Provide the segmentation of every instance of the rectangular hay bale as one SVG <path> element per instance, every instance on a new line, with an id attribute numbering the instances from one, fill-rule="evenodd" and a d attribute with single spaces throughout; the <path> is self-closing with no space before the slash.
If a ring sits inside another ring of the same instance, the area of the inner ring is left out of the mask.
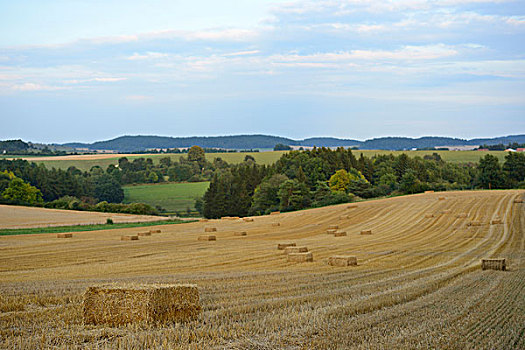
<path id="1" fill-rule="evenodd" d="M 336 234 L 334 233 L 338 230 L 336 229 L 329 229 L 325 232 L 328 234 Z"/>
<path id="2" fill-rule="evenodd" d="M 237 231 L 239 232 L 234 232 L 234 236 L 245 236 L 248 234 L 244 231 Z"/>
<path id="3" fill-rule="evenodd" d="M 503 224 L 503 221 L 502 220 L 498 218 L 499 219 L 495 219 L 491 220 L 490 224 L 492 225 L 499 224 Z"/>
<path id="4" fill-rule="evenodd" d="M 71 233 L 57 233 L 57 238 L 72 238 L 73 236 L 73 234 Z"/>
<path id="5" fill-rule="evenodd" d="M 151 234 L 151 231 L 147 232 L 140 232 L 136 235 L 141 236 L 151 236 L 152 232 Z"/>
<path id="6" fill-rule="evenodd" d="M 290 247 L 286 247 L 284 251 L 285 254 L 296 253 L 303 253 L 308 252 L 308 248 L 305 246 L 288 246 Z"/>
<path id="7" fill-rule="evenodd" d="M 426 194 L 430 194 L 435 192 L 432 190 L 428 190 L 423 192 Z"/>
<path id="8" fill-rule="evenodd" d="M 159 229 L 155 229 L 157 230 L 151 230 L 148 232 L 153 233 L 161 233 L 161 230 Z"/>
<path id="9" fill-rule="evenodd" d="M 506 259 L 504 258 L 492 258 L 488 259 L 481 259 L 481 264 L 482 270 L 486 270 L 488 269 L 505 271 L 506 269 Z"/>
<path id="10" fill-rule="evenodd" d="M 347 233 L 344 231 L 337 231 L 334 233 L 334 237 L 340 237 L 347 236 Z"/>
<path id="11" fill-rule="evenodd" d="M 218 230 L 214 227 L 205 227 L 204 232 L 215 232 Z"/>
<path id="12" fill-rule="evenodd" d="M 243 220 L 245 222 L 253 222 L 254 220 L 253 218 L 249 217 L 244 217 Z"/>
<path id="13" fill-rule="evenodd" d="M 339 225 L 330 225 L 329 224 L 328 229 L 339 229 Z"/>
<path id="14" fill-rule="evenodd" d="M 426 213 L 425 218 L 434 218 L 434 214 L 427 214 Z"/>
<path id="15" fill-rule="evenodd" d="M 352 204 L 350 205 L 349 205 L 345 208 L 348 209 L 353 209 L 358 207 L 357 204 Z"/>
<path id="16" fill-rule="evenodd" d="M 271 212 L 270 215 L 279 215 L 280 213 L 280 211 L 273 211 L 275 212 Z"/>
<path id="17" fill-rule="evenodd" d="M 516 199 L 515 198 L 514 203 L 523 203 L 523 199 L 518 199 L 520 198 Z"/>
<path id="18" fill-rule="evenodd" d="M 468 223 L 467 226 L 482 226 L 483 224 L 479 221 L 472 221 Z"/>
<path id="19" fill-rule="evenodd" d="M 277 249 L 279 250 L 283 250 L 287 248 L 287 247 L 291 247 L 296 246 L 296 243 L 295 243 L 289 242 L 291 243 L 280 243 L 277 245 Z"/>
<path id="20" fill-rule="evenodd" d="M 313 256 L 312 252 L 305 252 L 301 253 L 291 253 L 287 255 L 287 261 L 290 262 L 313 262 Z"/>
<path id="21" fill-rule="evenodd" d="M 372 230 L 363 230 L 359 233 L 362 235 L 370 235 L 372 234 Z"/>
<path id="22" fill-rule="evenodd" d="M 124 235 L 126 236 L 121 236 L 121 240 L 124 241 L 130 241 L 137 240 L 139 239 L 138 235 Z"/>
<path id="23" fill-rule="evenodd" d="M 214 235 L 202 235 L 198 237 L 198 241 L 216 241 L 216 236 Z"/>
<path id="24" fill-rule="evenodd" d="M 329 257 L 328 262 L 329 265 L 334 266 L 346 267 L 347 266 L 356 266 L 357 264 L 357 258 L 354 256 L 344 256 L 338 255 L 340 256 L 335 256 Z"/>
<path id="25" fill-rule="evenodd" d="M 277 227 L 281 225 L 279 224 L 281 223 L 276 222 L 272 223 L 273 228 L 274 227 Z"/>
<path id="26" fill-rule="evenodd" d="M 445 200 L 445 197 L 439 197 L 438 200 L 440 201 Z"/>
<path id="27" fill-rule="evenodd" d="M 197 318 L 201 311 L 198 288 L 194 285 L 126 285 L 124 286 L 111 286 L 89 287 L 84 294 L 83 305 L 83 316 L 84 324 L 98 325 L 103 324 L 113 326 L 118 326 L 133 323 L 142 323 L 163 324 L 191 320 Z"/>

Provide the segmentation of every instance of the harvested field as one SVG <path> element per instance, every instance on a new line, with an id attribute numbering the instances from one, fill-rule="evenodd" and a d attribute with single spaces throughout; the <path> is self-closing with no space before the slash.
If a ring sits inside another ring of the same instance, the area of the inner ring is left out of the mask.
<path id="1" fill-rule="evenodd" d="M 525 209 L 513 200 L 524 195 L 524 190 L 447 192 L 445 202 L 437 201 L 437 194 L 406 196 L 362 202 L 350 212 L 342 205 L 279 214 L 280 227 L 270 227 L 275 217 L 263 216 L 248 225 L 240 220 L 214 220 L 217 241 L 208 243 L 196 240 L 207 224 L 198 222 L 160 226 L 162 232 L 151 238 L 130 242 L 119 242 L 120 236 L 137 234 L 142 229 L 136 228 L 77 233 L 74 239 L 57 239 L 55 234 L 0 236 L 0 349 L 39 348 L 68 349 L 74 348 L 281 349 L 357 349 L 375 348 L 400 349 L 525 349 L 525 324 L 522 310 L 525 306 Z M 158 327 L 154 325 L 114 327 L 84 324 L 83 295 L 88 287 L 109 284 L 124 286 L 130 284 L 195 284 L 199 286 L 201 312 L 198 318 L 168 327 Z M 288 242 L 307 247 L 314 255 L 314 262 L 292 262 L 275 247 Z M 332 239 L 325 234 L 326 228 L 347 213 L 350 219 L 338 222 L 341 230 L 356 233 L 369 228 L 375 233 L 370 236 L 351 234 L 351 238 Z M 499 217 L 504 224 L 466 227 L 466 220 L 459 220 L 453 215 L 442 215 L 430 220 L 424 218 L 426 213 L 439 213 L 444 209 L 468 214 L 469 220 L 487 223 Z M 481 270 L 481 258 L 506 258 L 507 272 Z M 329 257 L 354 255 L 360 264 L 347 268 L 337 268 L 326 263 Z M 232 233 L 243 230 L 249 225 L 249 234 L 241 240 Z"/>
<path id="2" fill-rule="evenodd" d="M 139 222 L 150 222 L 163 220 L 167 218 L 156 216 L 150 216 L 93 212 L 65 210 L 18 206 L 0 205 L 0 229 L 10 229 L 57 226 L 81 225 L 96 224 L 105 224 L 107 219 L 111 218 L 114 223 Z"/>

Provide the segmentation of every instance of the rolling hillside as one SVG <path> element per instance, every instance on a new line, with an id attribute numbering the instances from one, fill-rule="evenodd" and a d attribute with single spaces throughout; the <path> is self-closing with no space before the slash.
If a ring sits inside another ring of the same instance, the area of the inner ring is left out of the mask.
<path id="1" fill-rule="evenodd" d="M 56 347 L 190 348 L 331 349 L 335 342 L 342 348 L 360 348 L 416 349 L 439 348 L 516 349 L 525 347 L 524 297 L 525 285 L 525 208 L 516 199 L 525 197 L 525 191 L 471 191 L 413 195 L 358 203 L 355 209 L 342 205 L 254 218 L 253 222 L 226 219 L 160 227 L 162 232 L 136 241 L 120 242 L 120 235 L 141 232 L 139 228 L 74 234 L 72 239 L 62 240 L 48 234 L 2 238 L 0 244 L 0 348 Z M 106 282 L 194 283 L 199 286 L 203 311 L 200 319 L 168 327 L 121 327 L 85 326 L 82 322 L 82 295 L 88 286 Z M 293 242 L 312 251 L 314 261 L 309 263 L 287 262 L 286 255 L 275 247 L 281 242 Z M 481 271 L 479 262 L 482 257 L 506 257 L 509 271 Z M 356 255 L 359 265 L 346 267 L 329 266 L 326 262 L 331 255 Z M 217 242 L 197 241 L 205 227 L 216 227 Z M 326 233 L 329 226 L 335 224 L 348 235 L 338 238 Z M 359 235 L 362 229 L 372 230 L 372 235 Z M 236 231 L 245 231 L 247 236 L 234 236 Z M 491 224 L 498 217 L 502 224 Z"/>

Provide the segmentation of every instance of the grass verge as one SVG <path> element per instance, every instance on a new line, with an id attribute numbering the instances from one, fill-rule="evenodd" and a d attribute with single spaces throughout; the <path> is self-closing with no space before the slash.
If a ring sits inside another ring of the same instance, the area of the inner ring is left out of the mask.
<path id="1" fill-rule="evenodd" d="M 172 219 L 172 220 L 144 222 L 126 223 L 104 224 L 82 225 L 61 226 L 51 227 L 30 228 L 14 229 L 4 229 L 0 230 L 0 236 L 34 234 L 54 233 L 71 232 L 91 231 L 115 229 L 152 226 L 176 224 L 194 222 L 194 220 L 182 220 Z"/>

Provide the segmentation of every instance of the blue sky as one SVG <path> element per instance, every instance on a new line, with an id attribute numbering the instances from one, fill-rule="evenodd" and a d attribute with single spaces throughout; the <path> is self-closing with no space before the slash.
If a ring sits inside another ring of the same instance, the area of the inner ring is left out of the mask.
<path id="1" fill-rule="evenodd" d="M 525 133 L 525 5 L 524 1 L 486 0 L 408 0 L 272 1 L 268 0 L 180 1 L 83 1 L 79 0 L 17 1 L 0 0 L 0 139 L 18 138 L 39 142 L 95 141 L 126 134 L 150 134 L 174 136 L 247 134 L 260 133 L 291 137 L 330 136 L 358 139 L 386 136 L 409 136 L 438 135 L 468 138 Z"/>

